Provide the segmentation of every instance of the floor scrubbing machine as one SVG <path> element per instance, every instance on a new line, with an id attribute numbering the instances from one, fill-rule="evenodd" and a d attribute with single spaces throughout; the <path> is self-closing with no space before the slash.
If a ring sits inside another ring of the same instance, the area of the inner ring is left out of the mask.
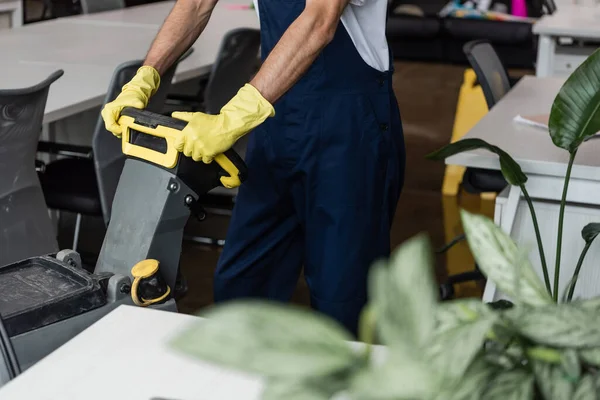
<path id="1" fill-rule="evenodd" d="M 113 202 L 111 217 L 95 269 L 92 274 L 83 269 L 79 254 L 71 250 L 63 250 L 55 254 L 31 258 L 0 268 L 0 313 L 22 370 L 27 368 L 66 342 L 119 305 L 126 304 L 177 311 L 174 294 L 178 272 L 184 229 L 190 215 L 203 219 L 207 216 L 197 199 L 220 185 L 230 188 L 238 187 L 245 178 L 246 171 L 244 161 L 232 150 L 220 155 L 211 163 L 196 162 L 178 152 L 174 146 L 175 140 L 187 122 L 142 110 L 126 108 L 118 122 L 123 127 L 122 150 L 127 157 Z"/>

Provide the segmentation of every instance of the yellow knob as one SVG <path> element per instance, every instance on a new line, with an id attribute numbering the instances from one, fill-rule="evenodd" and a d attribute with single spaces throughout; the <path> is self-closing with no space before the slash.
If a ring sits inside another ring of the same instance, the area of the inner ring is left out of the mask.
<path id="1" fill-rule="evenodd" d="M 159 264 L 158 260 L 152 259 L 146 259 L 139 262 L 132 268 L 131 273 L 134 278 L 142 279 L 150 277 L 158 272 L 159 268 Z"/>

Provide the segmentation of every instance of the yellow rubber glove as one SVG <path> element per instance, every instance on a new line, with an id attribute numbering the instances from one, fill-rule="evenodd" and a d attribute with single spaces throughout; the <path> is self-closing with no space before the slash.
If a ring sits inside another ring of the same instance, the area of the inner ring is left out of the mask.
<path id="1" fill-rule="evenodd" d="M 246 84 L 220 111 L 219 115 L 212 115 L 199 112 L 172 112 L 173 117 L 188 122 L 187 126 L 182 130 L 182 134 L 177 139 L 175 143 L 176 149 L 188 157 L 192 157 L 195 161 L 202 161 L 208 164 L 218 155 L 228 150 L 243 136 L 270 117 L 275 116 L 275 111 L 272 105 L 261 95 L 259 91 L 250 84 Z"/>
<path id="2" fill-rule="evenodd" d="M 142 66 L 131 80 L 121 88 L 122 90 L 115 100 L 106 104 L 101 111 L 101 115 L 105 123 L 105 128 L 119 138 L 122 133 L 122 129 L 118 123 L 121 112 L 125 107 L 133 107 L 139 109 L 145 109 L 151 96 L 156 93 L 160 84 L 160 75 L 153 67 L 147 66 Z"/>

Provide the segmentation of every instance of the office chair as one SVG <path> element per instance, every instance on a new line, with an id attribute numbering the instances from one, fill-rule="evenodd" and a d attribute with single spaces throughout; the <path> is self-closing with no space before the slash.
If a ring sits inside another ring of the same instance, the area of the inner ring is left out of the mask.
<path id="1" fill-rule="evenodd" d="M 42 142 L 38 145 L 38 151 L 62 156 L 63 157 L 46 165 L 44 171 L 39 174 L 48 208 L 77 214 L 72 249 L 76 251 L 79 237 L 82 215 L 101 216 L 107 226 L 110 219 L 112 203 L 125 160 L 121 147 L 121 141 L 105 129 L 105 123 L 100 115 L 96 124 L 91 147 Z M 116 68 L 111 81 L 103 104 L 110 102 L 118 96 L 124 84 L 130 81 L 144 61 L 138 60 L 123 63 Z M 156 94 L 151 97 L 147 109 L 156 112 L 161 112 L 178 63 L 187 57 L 192 52 L 190 48 L 161 78 L 161 85 Z"/>
<path id="2" fill-rule="evenodd" d="M 511 78 L 491 44 L 485 40 L 475 40 L 467 43 L 463 46 L 463 50 L 475 74 L 484 94 L 488 109 L 492 108 L 511 88 L 517 80 Z M 473 194 L 479 194 L 487 192 L 500 193 L 508 184 L 500 171 L 469 167 L 465 171 L 461 185 L 466 192 Z M 443 301 L 454 297 L 453 285 L 475 280 L 481 280 L 485 279 L 476 266 L 473 271 L 449 276 L 447 281 L 440 286 L 440 295 Z M 460 235 L 437 251 L 438 255 L 444 253 L 455 245 L 465 239 L 465 235 Z"/>
<path id="3" fill-rule="evenodd" d="M 192 111 L 200 111 L 210 114 L 218 114 L 220 110 L 237 92 L 242 86 L 251 80 L 258 67 L 260 46 L 260 31 L 256 29 L 243 28 L 233 30 L 227 33 L 221 43 L 217 58 L 207 79 L 205 84 L 196 96 L 186 96 L 168 95 L 167 104 L 171 107 L 178 107 Z M 219 187 L 204 195 L 200 200 L 207 212 L 217 215 L 230 215 L 237 195 L 237 189 L 227 189 Z M 186 236 L 186 240 L 209 244 L 223 245 L 224 241 L 215 239 L 196 236 Z M 245 159 L 248 134 L 235 143 L 234 148 L 241 157 Z"/>
<path id="4" fill-rule="evenodd" d="M 0 266 L 19 261 L 26 258 L 52 253 L 58 250 L 56 234 L 45 203 L 44 196 L 36 170 L 36 149 L 42 127 L 43 118 L 50 86 L 63 75 L 63 70 L 57 70 L 41 82 L 31 87 L 6 90 L 0 90 Z"/>

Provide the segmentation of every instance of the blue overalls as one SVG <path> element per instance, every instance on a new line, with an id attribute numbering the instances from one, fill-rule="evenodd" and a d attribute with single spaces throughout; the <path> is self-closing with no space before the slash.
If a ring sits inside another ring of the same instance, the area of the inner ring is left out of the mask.
<path id="1" fill-rule="evenodd" d="M 289 301 L 296 286 L 302 267 L 310 290 L 312 307 L 336 319 L 355 334 L 359 315 L 366 302 L 366 287 L 368 270 L 373 261 L 390 254 L 390 228 L 403 183 L 405 163 L 404 141 L 399 110 L 392 88 L 392 71 L 381 72 L 367 65 L 356 49 L 341 21 L 333 41 L 324 49 L 307 72 L 275 105 L 276 115 L 269 119 L 250 134 L 246 157 L 249 177 L 239 190 L 224 249 L 215 274 L 215 302 L 244 298 L 264 298 L 280 301 Z M 259 10 L 263 59 L 268 55 L 288 27 L 304 9 L 306 0 L 259 0 Z"/>

